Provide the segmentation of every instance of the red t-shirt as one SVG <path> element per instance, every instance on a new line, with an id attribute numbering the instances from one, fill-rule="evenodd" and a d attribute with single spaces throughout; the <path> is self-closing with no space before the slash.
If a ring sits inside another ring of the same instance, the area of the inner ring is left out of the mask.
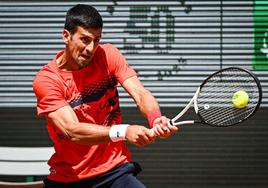
<path id="1" fill-rule="evenodd" d="M 109 126 L 121 123 L 122 119 L 119 107 L 119 101 L 117 89 L 118 82 L 122 84 L 126 79 L 137 74 L 127 63 L 125 59 L 119 51 L 110 44 L 99 45 L 91 63 L 88 67 L 75 71 L 64 71 L 59 69 L 56 60 L 63 54 L 62 50 L 51 62 L 43 67 L 38 73 L 33 83 L 33 87 L 37 98 L 37 105 L 38 115 L 44 115 L 67 105 L 71 106 L 76 114 L 80 122 L 84 122 L 96 124 L 103 126 Z M 110 142 L 106 144 L 94 145 L 83 145 L 74 143 L 67 139 L 52 123 L 48 121 L 47 126 L 48 131 L 51 138 L 54 143 L 55 153 L 47 163 L 51 166 L 50 171 L 49 179 L 64 182 L 70 182 L 100 175 L 121 164 L 131 160 L 129 151 L 123 142 Z"/>

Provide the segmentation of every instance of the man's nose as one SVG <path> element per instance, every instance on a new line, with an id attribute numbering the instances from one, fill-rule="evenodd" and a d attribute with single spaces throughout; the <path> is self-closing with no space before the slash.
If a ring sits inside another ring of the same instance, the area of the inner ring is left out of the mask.
<path id="1" fill-rule="evenodd" d="M 86 47 L 86 51 L 91 52 L 95 49 L 96 45 L 97 44 L 93 41 L 91 41 Z"/>

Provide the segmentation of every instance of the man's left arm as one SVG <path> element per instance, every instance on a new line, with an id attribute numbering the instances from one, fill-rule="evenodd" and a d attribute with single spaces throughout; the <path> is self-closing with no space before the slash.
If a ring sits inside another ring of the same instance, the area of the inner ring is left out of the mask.
<path id="1" fill-rule="evenodd" d="M 154 133 L 162 138 L 168 137 L 174 132 L 178 130 L 177 126 L 172 126 L 168 124 L 169 119 L 164 116 L 161 115 L 161 113 L 159 105 L 157 101 L 150 91 L 144 88 L 143 84 L 140 81 L 136 75 L 125 80 L 122 85 L 123 87 L 129 94 L 134 100 L 137 106 L 145 118 L 147 118 L 149 123 L 151 127 L 154 127 Z"/>

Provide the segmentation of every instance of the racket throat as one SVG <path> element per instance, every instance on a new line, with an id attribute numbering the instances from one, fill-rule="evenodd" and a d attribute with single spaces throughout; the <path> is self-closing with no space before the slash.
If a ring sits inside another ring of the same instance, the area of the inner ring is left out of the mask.
<path id="1" fill-rule="evenodd" d="M 199 86 L 194 96 L 193 97 L 193 102 L 195 113 L 198 114 L 198 108 L 197 103 L 197 99 L 199 95 L 200 91 L 200 87 Z"/>
<path id="2" fill-rule="evenodd" d="M 194 120 L 185 120 L 187 121 L 174 122 L 170 121 L 170 125 L 175 126 L 189 125 L 191 125 L 195 123 Z"/>

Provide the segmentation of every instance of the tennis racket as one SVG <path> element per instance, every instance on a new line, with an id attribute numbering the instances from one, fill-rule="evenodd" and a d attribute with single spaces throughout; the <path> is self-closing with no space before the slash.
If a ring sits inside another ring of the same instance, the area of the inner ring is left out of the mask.
<path id="1" fill-rule="evenodd" d="M 204 80 L 202 84 L 198 88 L 193 97 L 185 108 L 169 122 L 171 125 L 178 126 L 188 124 L 200 123 L 213 126 L 222 127 L 226 127 L 230 126 L 235 125 L 244 121 L 253 115 L 258 109 L 261 103 L 262 95 L 262 90 L 261 85 L 257 77 L 253 73 L 248 70 L 236 67 L 230 67 L 218 71 L 214 73 Z M 232 97 L 234 93 L 241 90 L 245 91 L 248 94 L 249 100 L 248 104 L 244 108 L 239 108 L 235 107 L 232 101 Z M 199 118 L 199 120 L 190 120 L 182 121 L 178 122 L 178 119 L 182 117 L 193 104 L 195 112 Z"/>

